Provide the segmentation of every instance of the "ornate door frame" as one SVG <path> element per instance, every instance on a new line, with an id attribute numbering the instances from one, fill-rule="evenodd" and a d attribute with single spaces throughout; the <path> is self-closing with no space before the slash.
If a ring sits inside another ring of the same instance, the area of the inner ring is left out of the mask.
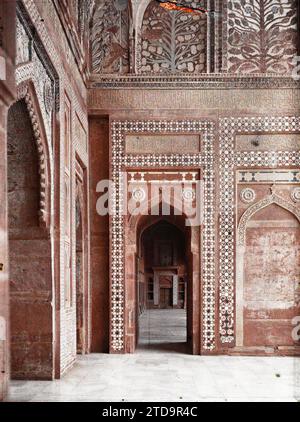
<path id="1" fill-rule="evenodd" d="M 214 136 L 215 124 L 213 120 L 124 120 L 112 120 L 110 136 L 110 179 L 114 185 L 114 191 L 111 196 L 114 213 L 110 217 L 110 353 L 126 353 L 125 318 L 125 292 L 126 288 L 125 271 L 125 221 L 123 213 L 124 201 L 124 189 L 122 181 L 122 174 L 126 169 L 159 168 L 198 168 L 202 170 L 204 181 L 204 218 L 201 245 L 202 270 L 201 312 L 201 344 L 199 352 L 209 353 L 215 350 L 216 327 L 215 320 L 216 309 L 215 253 L 214 170 Z M 142 154 L 136 155 L 125 153 L 126 134 L 161 134 L 199 134 L 201 138 L 201 152 L 185 154 Z"/>

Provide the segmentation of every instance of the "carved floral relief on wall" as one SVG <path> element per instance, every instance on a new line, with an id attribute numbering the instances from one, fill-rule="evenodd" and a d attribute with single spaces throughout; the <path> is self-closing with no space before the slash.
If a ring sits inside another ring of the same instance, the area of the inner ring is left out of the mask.
<path id="1" fill-rule="evenodd" d="M 202 73 L 206 72 L 206 49 L 207 17 L 203 16 L 185 13 L 184 11 L 168 11 L 163 9 L 156 1 L 152 1 L 149 5 L 144 16 L 141 32 L 141 61 L 140 70 L 144 73 L 186 72 L 191 73 Z M 191 0 L 185 2 L 195 7 L 196 3 Z"/>
<path id="2" fill-rule="evenodd" d="M 45 66 L 40 57 L 36 48 L 36 45 L 27 33 L 24 26 L 21 21 L 17 18 L 16 57 L 16 62 L 17 66 L 16 79 L 17 85 L 31 77 L 34 83 L 35 88 L 41 111 L 49 144 L 51 144 L 52 136 L 52 114 L 54 106 L 54 89 L 53 82 Z"/>
<path id="3" fill-rule="evenodd" d="M 297 1 L 293 0 L 242 0 L 238 1 L 228 1 L 228 71 L 232 73 L 268 73 L 285 74 L 290 72 L 293 67 L 293 59 L 297 54 Z"/>
<path id="4" fill-rule="evenodd" d="M 98 0 L 96 4 L 91 23 L 91 67 L 92 73 L 113 74 L 125 74 L 129 72 L 129 23 L 128 0 Z"/>

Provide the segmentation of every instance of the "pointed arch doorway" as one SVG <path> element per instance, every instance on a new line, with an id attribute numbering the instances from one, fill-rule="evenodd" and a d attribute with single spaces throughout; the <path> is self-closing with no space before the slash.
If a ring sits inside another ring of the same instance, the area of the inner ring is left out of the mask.
<path id="1" fill-rule="evenodd" d="M 177 216 L 172 208 L 169 216 L 142 216 L 131 218 L 126 228 L 125 265 L 125 328 L 126 352 L 134 352 L 137 347 L 146 347 L 156 350 L 164 350 L 195 354 L 200 354 L 201 322 L 200 295 L 201 290 L 200 263 L 200 227 L 186 227 L 186 219 L 184 215 Z"/>

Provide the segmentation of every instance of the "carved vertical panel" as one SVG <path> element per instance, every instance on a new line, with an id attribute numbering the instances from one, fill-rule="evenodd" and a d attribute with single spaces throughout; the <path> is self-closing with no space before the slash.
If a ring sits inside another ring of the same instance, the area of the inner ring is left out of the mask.
<path id="1" fill-rule="evenodd" d="M 141 43 L 141 72 L 152 72 L 156 73 L 175 72 L 202 73 L 206 72 L 206 49 L 207 27 L 207 19 L 203 16 L 188 13 L 181 11 L 168 11 L 163 9 L 156 1 L 152 1 L 149 5 L 145 13 L 142 26 Z M 193 0 L 187 0 L 186 3 L 195 6 Z"/>
<path id="2" fill-rule="evenodd" d="M 17 22 L 16 29 L 16 65 L 19 65 L 28 62 L 30 59 L 30 40 L 23 25 L 21 23 L 19 19 L 17 19 L 16 24 Z"/>
<path id="3" fill-rule="evenodd" d="M 293 0 L 244 0 L 240 1 L 228 1 L 228 70 L 232 73 L 271 73 L 284 74 L 289 73 L 293 66 L 292 62 L 294 57 L 297 53 L 297 2 Z"/>
<path id="4" fill-rule="evenodd" d="M 98 0 L 96 4 L 91 24 L 91 67 L 93 73 L 112 74 L 125 74 L 129 72 L 129 25 L 128 0 Z"/>
<path id="5" fill-rule="evenodd" d="M 71 187 L 72 174 L 71 171 L 71 126 L 72 118 L 71 103 L 68 97 L 65 95 L 65 109 L 64 116 L 65 114 L 64 125 L 64 178 L 64 270 L 64 280 L 65 282 L 64 287 L 65 291 L 64 293 L 65 307 L 72 307 L 72 301 L 73 285 L 71 270 L 72 256 L 71 233 L 71 194 L 72 196 Z"/>

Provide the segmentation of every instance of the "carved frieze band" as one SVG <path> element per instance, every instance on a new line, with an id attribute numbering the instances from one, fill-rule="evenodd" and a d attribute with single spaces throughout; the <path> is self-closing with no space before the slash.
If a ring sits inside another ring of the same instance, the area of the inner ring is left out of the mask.
<path id="1" fill-rule="evenodd" d="M 197 76 L 179 75 L 157 76 L 136 75 L 96 76 L 93 75 L 89 83 L 89 88 L 113 89 L 114 88 L 138 88 L 163 89 L 167 88 L 180 89 L 219 89 L 223 88 L 228 89 L 238 88 L 253 89 L 269 89 L 300 88 L 300 82 L 296 81 L 292 78 L 287 76 L 267 76 L 260 74 L 250 76 L 242 75 L 237 76 L 229 74 L 220 74 L 218 75 L 205 75 Z"/>

